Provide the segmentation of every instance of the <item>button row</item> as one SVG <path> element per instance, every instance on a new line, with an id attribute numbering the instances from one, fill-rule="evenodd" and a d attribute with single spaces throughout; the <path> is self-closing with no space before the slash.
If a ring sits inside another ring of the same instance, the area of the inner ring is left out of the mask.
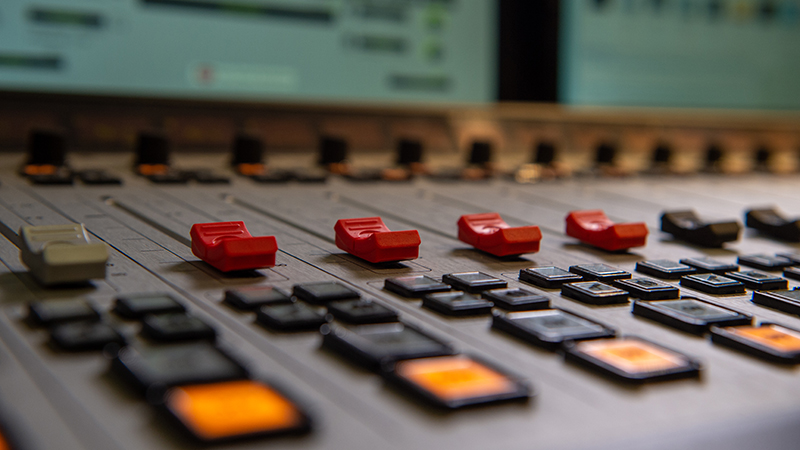
<path id="1" fill-rule="evenodd" d="M 216 330 L 198 317 L 188 314 L 185 306 L 170 295 L 157 293 L 120 296 L 114 302 L 113 311 L 121 319 L 140 322 L 142 342 L 133 344 L 104 319 L 102 314 L 85 300 L 51 300 L 31 303 L 27 320 L 34 325 L 50 327 L 51 340 L 56 348 L 67 351 L 81 351 L 102 350 L 115 355 L 111 364 L 111 371 L 130 384 L 152 404 L 178 421 L 193 439 L 206 443 L 256 436 L 305 433 L 310 429 L 311 420 L 299 404 L 269 382 L 253 379 L 242 363 L 215 344 Z"/>
<path id="2" fill-rule="evenodd" d="M 452 346 L 434 335 L 402 320 L 396 311 L 373 300 L 361 298 L 360 293 L 338 282 L 319 282 L 294 285 L 291 295 L 272 287 L 246 288 L 226 291 L 225 302 L 245 312 L 257 309 L 257 321 L 275 331 L 310 331 L 319 329 L 323 336 L 323 346 L 348 359 L 377 373 L 391 383 L 434 405 L 449 409 L 470 405 L 512 400 L 526 400 L 530 395 L 530 386 L 519 377 L 473 356 L 458 354 Z M 403 277 L 386 283 L 398 291 L 411 296 L 421 295 L 420 290 L 431 292 L 443 289 L 438 282 L 430 283 L 423 276 L 421 281 Z M 472 273 L 458 275 L 461 282 L 481 284 L 483 278 Z M 323 305 L 327 310 L 328 316 L 322 315 L 315 309 Z"/>

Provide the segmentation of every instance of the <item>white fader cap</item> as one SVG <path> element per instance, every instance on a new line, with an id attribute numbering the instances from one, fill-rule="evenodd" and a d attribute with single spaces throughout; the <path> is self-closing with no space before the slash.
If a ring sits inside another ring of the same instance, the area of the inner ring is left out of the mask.
<path id="1" fill-rule="evenodd" d="M 85 227 L 81 224 L 66 224 L 64 225 L 34 226 L 21 227 L 19 235 L 22 243 L 21 252 L 21 261 L 30 268 L 30 273 L 40 282 L 45 285 L 86 282 L 91 279 L 105 277 L 105 265 L 108 258 L 108 251 L 105 243 L 91 243 Z"/>

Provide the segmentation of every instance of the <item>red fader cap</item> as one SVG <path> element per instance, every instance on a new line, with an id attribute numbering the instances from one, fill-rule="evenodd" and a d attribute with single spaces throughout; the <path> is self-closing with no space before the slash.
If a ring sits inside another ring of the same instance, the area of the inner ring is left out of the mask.
<path id="1" fill-rule="evenodd" d="M 583 242 L 605 250 L 613 251 L 622 250 L 634 247 L 640 247 L 645 245 L 648 232 L 646 224 L 642 222 L 632 223 L 615 223 L 608 219 L 602 210 L 571 211 L 566 220 L 566 234 Z"/>
<path id="2" fill-rule="evenodd" d="M 380 217 L 345 219 L 338 220 L 335 226 L 336 242 L 337 247 L 353 255 L 373 263 L 396 261 L 403 260 L 416 259 L 419 254 L 419 246 L 421 242 L 419 234 L 416 230 L 398 231 L 393 232 L 388 229 Z"/>
<path id="3" fill-rule="evenodd" d="M 510 227 L 501 217 L 498 213 L 462 215 L 458 221 L 458 238 L 462 241 L 471 245 L 478 249 L 497 256 L 504 256 L 538 252 L 542 235 L 539 226 Z"/>
<path id="4" fill-rule="evenodd" d="M 275 255 L 278 249 L 277 243 L 274 236 L 267 236 L 253 237 L 247 230 L 243 222 L 239 221 L 225 222 L 194 224 L 190 231 L 193 254 L 214 267 L 224 272 L 271 267 L 275 265 Z"/>

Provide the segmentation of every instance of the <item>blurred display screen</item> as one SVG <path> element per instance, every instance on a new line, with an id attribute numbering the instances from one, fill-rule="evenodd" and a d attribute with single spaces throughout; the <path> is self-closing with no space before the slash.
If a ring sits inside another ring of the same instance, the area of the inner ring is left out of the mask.
<path id="1" fill-rule="evenodd" d="M 800 109 L 800 0 L 562 0 L 561 15 L 559 85 L 559 99 L 568 104 Z"/>
<path id="2" fill-rule="evenodd" d="M 208 99 L 314 101 L 492 101 L 496 91 L 497 4 L 492 0 L 0 0 L 0 86 L 2 90 Z"/>

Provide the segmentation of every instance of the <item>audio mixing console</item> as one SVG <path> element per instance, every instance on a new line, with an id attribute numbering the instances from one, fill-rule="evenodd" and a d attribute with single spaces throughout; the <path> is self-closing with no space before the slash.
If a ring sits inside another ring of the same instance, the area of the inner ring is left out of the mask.
<path id="1" fill-rule="evenodd" d="M 71 154 L 70 165 L 83 174 L 72 185 L 47 185 L 42 173 L 17 174 L 26 159 L 21 153 L 0 154 L 0 424 L 9 448 L 78 449 L 266 448 L 295 449 L 549 449 L 798 448 L 800 412 L 800 321 L 793 288 L 800 286 L 794 264 L 797 245 L 768 235 L 780 228 L 790 240 L 792 225 L 762 211 L 762 229 L 738 228 L 748 210 L 771 206 L 788 214 L 800 214 L 799 181 L 795 176 L 645 175 L 622 178 L 583 176 L 523 185 L 506 178 L 455 181 L 419 177 L 407 182 L 353 180 L 334 175 L 315 183 L 251 179 L 230 172 L 227 156 L 219 154 L 176 155 L 175 167 L 214 169 L 198 182 L 176 183 L 160 168 L 145 168 L 156 182 L 132 173 L 129 154 Z M 242 221 L 220 232 L 198 225 Z M 603 210 L 583 217 L 569 212 Z M 366 222 L 337 221 L 379 217 Z"/>

